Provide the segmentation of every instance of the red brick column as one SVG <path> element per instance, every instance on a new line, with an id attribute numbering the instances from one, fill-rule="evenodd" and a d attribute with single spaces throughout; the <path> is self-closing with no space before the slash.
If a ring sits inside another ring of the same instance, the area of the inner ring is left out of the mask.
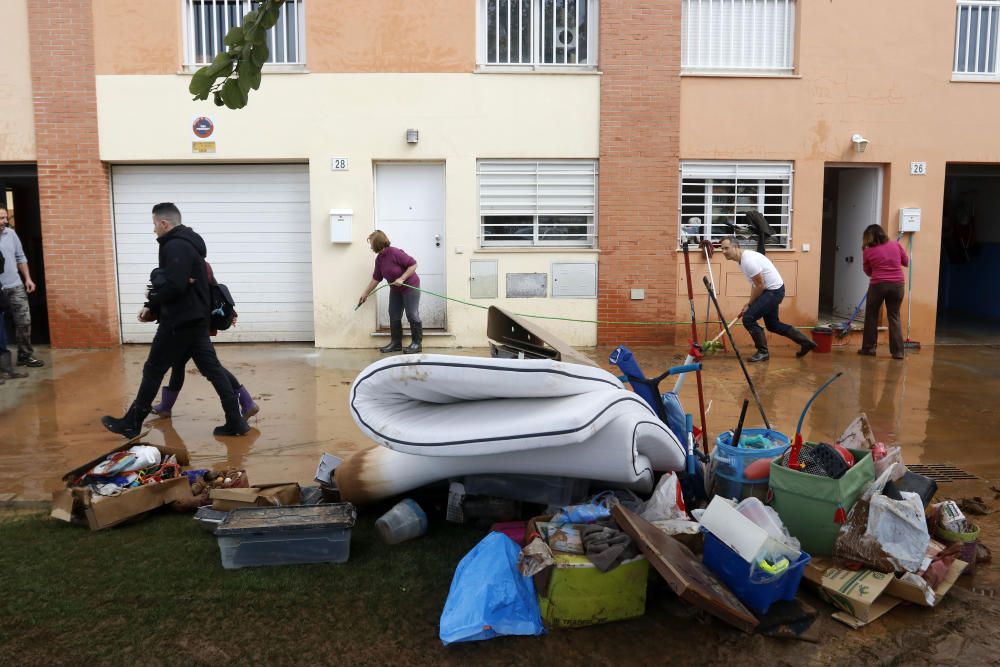
<path id="1" fill-rule="evenodd" d="M 681 26 L 681 3 L 677 0 L 622 0 L 601 4 L 600 54 L 601 96 L 599 208 L 600 264 L 598 295 L 598 319 L 620 321 L 673 321 L 689 318 L 689 311 L 677 312 L 677 239 Z M 662 345 L 686 340 L 688 329 L 681 327 L 599 325 L 598 344 Z M 644 288 L 645 300 L 630 300 L 631 288 Z"/>
<path id="2" fill-rule="evenodd" d="M 61 348 L 110 347 L 120 343 L 110 204 L 109 169 L 99 158 L 96 96 L 94 42 L 91 0 L 48 0 L 28 3 L 29 34 L 43 245 L 46 273 L 47 300 L 52 346 Z"/>

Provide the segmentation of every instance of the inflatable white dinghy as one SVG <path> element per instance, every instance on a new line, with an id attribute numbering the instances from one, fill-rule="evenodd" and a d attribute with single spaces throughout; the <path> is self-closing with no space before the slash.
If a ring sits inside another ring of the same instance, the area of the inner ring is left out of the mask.
<path id="1" fill-rule="evenodd" d="M 501 359 L 428 354 L 395 356 L 375 362 L 360 373 L 350 391 L 350 413 L 363 432 L 381 446 L 356 453 L 339 465 L 334 477 L 345 501 L 366 502 L 396 495 L 433 482 L 462 475 L 514 473 L 573 477 L 598 480 L 648 493 L 652 488 L 654 471 L 682 470 L 685 459 L 685 448 L 639 396 L 626 389 L 614 375 L 600 368 L 549 360 Z"/>

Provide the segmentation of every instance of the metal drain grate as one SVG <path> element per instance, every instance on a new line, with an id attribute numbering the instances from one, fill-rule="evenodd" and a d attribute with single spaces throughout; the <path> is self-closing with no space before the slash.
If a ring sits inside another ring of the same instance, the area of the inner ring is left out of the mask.
<path id="1" fill-rule="evenodd" d="M 909 471 L 922 475 L 940 483 L 951 482 L 961 480 L 976 480 L 981 478 L 949 464 L 907 464 L 906 466 Z"/>

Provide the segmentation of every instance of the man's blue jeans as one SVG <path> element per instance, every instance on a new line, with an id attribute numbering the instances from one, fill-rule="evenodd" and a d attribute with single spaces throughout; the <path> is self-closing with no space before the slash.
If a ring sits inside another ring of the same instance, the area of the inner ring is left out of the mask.
<path id="1" fill-rule="evenodd" d="M 742 323 L 757 344 L 758 350 L 762 349 L 758 341 L 764 340 L 762 328 L 757 324 L 757 320 L 763 318 L 767 330 L 785 336 L 793 327 L 779 321 L 779 306 L 785 296 L 785 288 L 782 286 L 773 290 L 767 290 L 749 306 L 742 319 Z M 765 345 L 762 350 L 767 350 Z"/>

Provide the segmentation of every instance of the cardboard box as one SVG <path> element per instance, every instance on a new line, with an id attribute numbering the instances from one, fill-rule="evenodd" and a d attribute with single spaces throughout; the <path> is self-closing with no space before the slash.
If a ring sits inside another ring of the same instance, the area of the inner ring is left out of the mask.
<path id="1" fill-rule="evenodd" d="M 913 582 L 903 577 L 867 569 L 849 570 L 838 567 L 832 559 L 816 558 L 807 565 L 804 575 L 806 579 L 817 586 L 822 597 L 843 611 L 833 614 L 834 618 L 854 628 L 859 628 L 877 619 L 904 601 L 928 607 L 935 606 L 947 593 L 967 566 L 965 562 L 958 560 L 954 561 L 945 578 L 932 593 L 926 584 Z"/>
<path id="2" fill-rule="evenodd" d="M 901 603 L 901 599 L 883 595 L 894 578 L 893 575 L 867 569 L 849 570 L 836 567 L 833 560 L 822 558 L 815 558 L 806 566 L 804 577 L 818 588 L 821 597 L 831 604 L 847 613 L 851 618 L 846 620 L 834 613 L 834 617 L 854 627 L 860 627 L 873 621 Z"/>
<path id="3" fill-rule="evenodd" d="M 301 494 L 299 484 L 292 482 L 283 482 L 279 483 L 260 484 L 247 488 L 215 489 L 210 491 L 210 497 L 213 501 L 212 508 L 221 511 L 231 511 L 238 508 L 262 506 L 279 506 L 298 505 L 301 501 Z"/>
<path id="4" fill-rule="evenodd" d="M 116 452 L 126 450 L 134 445 L 143 443 L 129 441 L 64 474 L 63 479 L 68 487 L 53 493 L 51 517 L 63 521 L 88 525 L 92 531 L 111 527 L 164 505 L 177 501 L 192 500 L 190 484 L 186 477 L 169 480 L 162 483 L 145 485 L 127 490 L 116 496 L 101 496 L 93 493 L 89 488 L 73 487 L 69 486 L 74 480 Z M 183 467 L 189 464 L 187 451 L 158 445 L 150 445 L 156 447 L 164 457 L 172 454 L 177 458 L 177 462 Z"/>

